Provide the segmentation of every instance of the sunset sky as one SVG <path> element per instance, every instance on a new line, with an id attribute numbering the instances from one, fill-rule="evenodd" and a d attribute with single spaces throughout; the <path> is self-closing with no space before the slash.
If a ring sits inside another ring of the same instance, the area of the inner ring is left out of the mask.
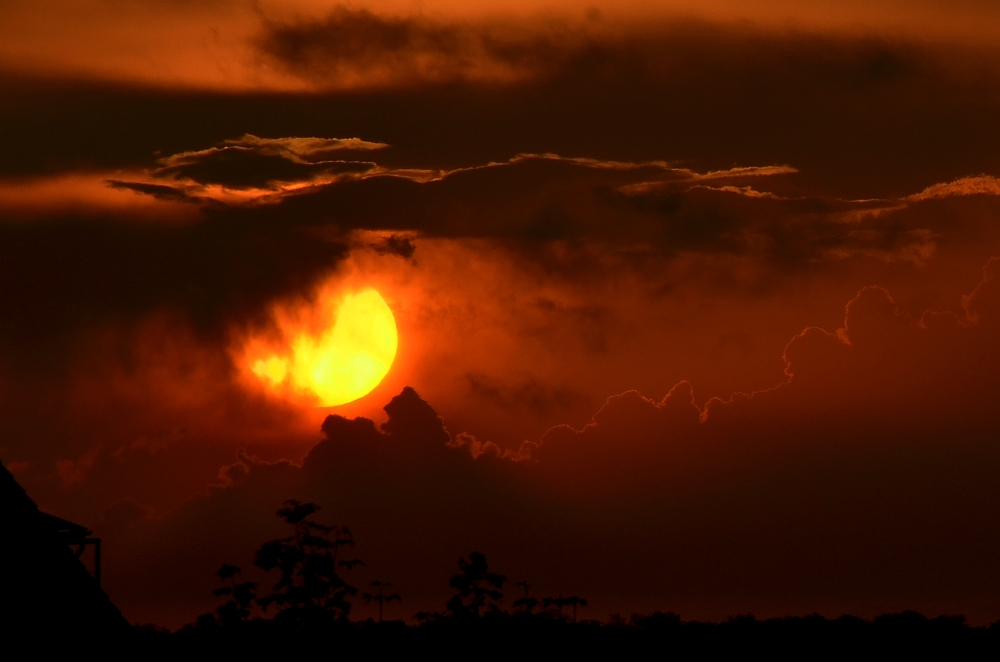
<path id="1" fill-rule="evenodd" d="M 442 608 L 458 557 L 478 549 L 513 582 L 529 580 L 538 594 L 585 596 L 589 619 L 663 609 L 691 618 L 921 611 L 929 615 L 964 614 L 975 624 L 1000 620 L 1000 5 L 988 1 L 538 2 L 251 0 L 13 0 L 0 6 L 0 458 L 42 509 L 88 526 L 104 539 L 104 588 L 129 620 L 177 627 L 214 608 L 215 569 L 225 561 L 252 577 L 253 550 L 284 531 L 274 513 L 287 498 L 317 502 L 322 521 L 349 526 L 366 565 L 349 575 L 356 586 L 389 580 L 404 599 L 387 608 L 387 618 Z"/>

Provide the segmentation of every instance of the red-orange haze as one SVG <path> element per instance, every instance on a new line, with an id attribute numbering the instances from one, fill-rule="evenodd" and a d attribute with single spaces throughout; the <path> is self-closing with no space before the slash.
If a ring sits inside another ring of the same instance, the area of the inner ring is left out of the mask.
<path id="1" fill-rule="evenodd" d="M 1000 620 L 1000 273 L 1000 52 L 995 9 L 980 2 L 767 3 L 508 3 L 382 2 L 71 3 L 7 2 L 0 15 L 0 458 L 43 509 L 89 526 L 104 540 L 105 588 L 129 620 L 178 627 L 213 609 L 214 572 L 223 561 L 251 570 L 255 548 L 283 530 L 273 512 L 288 498 L 315 501 L 324 521 L 350 526 L 366 566 L 350 575 L 356 585 L 387 579 L 403 597 L 391 618 L 442 608 L 456 559 L 476 549 L 514 582 L 528 579 L 540 594 L 586 596 L 588 618 L 670 609 L 687 618 L 919 611 L 966 615 L 974 624 Z"/>

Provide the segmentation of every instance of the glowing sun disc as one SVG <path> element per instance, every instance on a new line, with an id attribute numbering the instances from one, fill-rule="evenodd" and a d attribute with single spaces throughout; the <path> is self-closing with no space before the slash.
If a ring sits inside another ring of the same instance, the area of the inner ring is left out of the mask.
<path id="1" fill-rule="evenodd" d="M 274 356 L 256 361 L 251 369 L 257 376 L 276 387 L 287 380 L 293 389 L 310 392 L 318 398 L 322 406 L 333 407 L 359 399 L 373 390 L 387 374 L 396 355 L 398 339 L 395 321 L 391 310 L 377 291 L 367 290 L 362 292 L 345 296 L 337 310 L 334 325 L 320 335 L 301 334 L 292 339 L 289 358 Z"/>

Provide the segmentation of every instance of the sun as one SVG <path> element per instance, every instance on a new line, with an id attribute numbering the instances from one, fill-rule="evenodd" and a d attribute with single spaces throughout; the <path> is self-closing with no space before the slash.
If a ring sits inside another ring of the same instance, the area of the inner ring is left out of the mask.
<path id="1" fill-rule="evenodd" d="M 312 394 L 323 407 L 334 407 L 357 400 L 372 391 L 388 373 L 396 354 L 398 341 L 395 320 L 391 310 L 379 293 L 372 288 L 359 292 L 345 295 L 337 307 L 331 325 L 319 334 L 301 332 L 291 336 L 287 352 L 283 355 L 278 353 L 254 360 L 250 369 L 266 384 L 276 390 L 287 389 Z"/>

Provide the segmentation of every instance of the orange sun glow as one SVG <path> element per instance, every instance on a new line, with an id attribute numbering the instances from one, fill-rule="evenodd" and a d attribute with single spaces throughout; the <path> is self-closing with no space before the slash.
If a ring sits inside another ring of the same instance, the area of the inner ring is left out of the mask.
<path id="1" fill-rule="evenodd" d="M 333 325 L 328 324 L 318 333 L 301 331 L 289 334 L 284 349 L 250 358 L 251 371 L 267 386 L 277 392 L 290 390 L 315 396 L 322 406 L 333 407 L 357 400 L 372 391 L 388 373 L 397 352 L 397 330 L 393 314 L 381 295 L 373 288 L 344 296 L 328 319 Z"/>

